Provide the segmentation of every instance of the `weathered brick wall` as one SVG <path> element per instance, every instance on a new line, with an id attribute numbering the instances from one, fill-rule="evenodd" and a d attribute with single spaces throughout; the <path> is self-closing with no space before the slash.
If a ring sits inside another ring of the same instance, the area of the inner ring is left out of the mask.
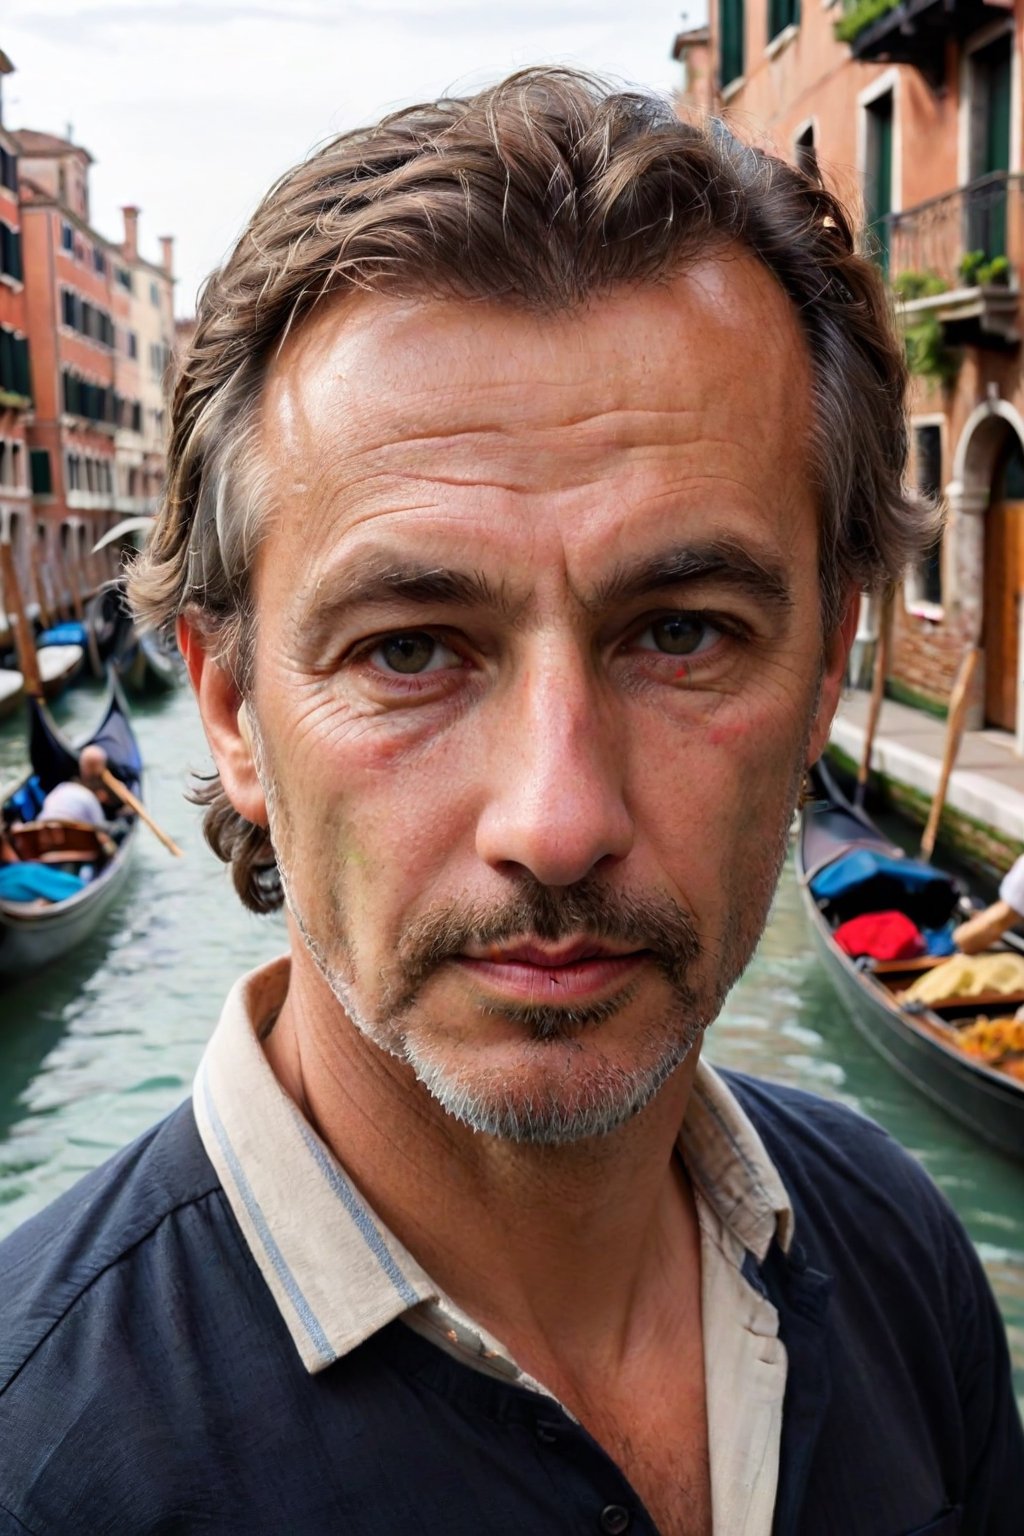
<path id="1" fill-rule="evenodd" d="M 946 704 L 962 660 L 973 639 L 961 613 L 948 614 L 939 622 L 907 612 L 901 597 L 894 616 L 891 677 L 897 683 L 935 704 Z"/>

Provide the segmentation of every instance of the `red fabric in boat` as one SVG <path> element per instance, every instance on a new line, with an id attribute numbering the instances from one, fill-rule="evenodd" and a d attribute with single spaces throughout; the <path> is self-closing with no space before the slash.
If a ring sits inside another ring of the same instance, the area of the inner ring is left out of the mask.
<path id="1" fill-rule="evenodd" d="M 915 958 L 926 953 L 926 944 L 918 928 L 901 912 L 894 910 L 859 915 L 840 925 L 834 932 L 835 942 L 851 957 L 867 956 L 878 960 L 891 960 Z"/>

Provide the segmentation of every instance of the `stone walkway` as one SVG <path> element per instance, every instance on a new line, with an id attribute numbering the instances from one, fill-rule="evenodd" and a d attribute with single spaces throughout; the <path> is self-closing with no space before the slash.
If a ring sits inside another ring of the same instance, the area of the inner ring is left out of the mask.
<path id="1" fill-rule="evenodd" d="M 965 732 L 947 790 L 946 804 L 1024 845 L 1024 758 L 1017 754 L 1013 735 L 993 729 Z M 888 699 L 882 702 L 872 753 L 872 769 L 931 798 L 937 789 L 946 740 L 946 722 Z M 870 696 L 866 691 L 847 690 L 833 726 L 831 740 L 849 757 L 860 763 Z"/>

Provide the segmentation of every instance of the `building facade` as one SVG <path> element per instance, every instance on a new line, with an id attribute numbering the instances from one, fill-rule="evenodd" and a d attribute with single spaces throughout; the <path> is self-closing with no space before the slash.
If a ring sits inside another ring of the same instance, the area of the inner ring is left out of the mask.
<path id="1" fill-rule="evenodd" d="M 32 408 L 32 372 L 27 327 L 23 250 L 18 189 L 18 154 L 14 136 L 3 127 L 2 99 L 0 95 L 0 534 L 13 542 L 23 582 L 30 582 L 31 520 L 30 469 L 27 425 Z M 13 67 L 4 54 L 0 53 L 0 88 Z"/>
<path id="2" fill-rule="evenodd" d="M 56 135 L 25 129 L 12 136 L 18 152 L 27 330 L 33 360 L 34 412 L 28 428 L 33 497 L 41 561 L 55 578 L 54 606 L 80 608 L 83 595 L 112 573 L 112 551 L 93 552 L 94 543 L 125 514 L 154 510 L 163 474 L 166 425 L 163 385 L 173 337 L 173 284 L 170 239 L 163 242 L 164 264 L 149 263 L 138 250 L 138 209 L 124 209 L 124 237 L 119 244 L 102 236 L 90 223 L 88 151 Z"/>
<path id="3" fill-rule="evenodd" d="M 888 684 L 891 694 L 934 711 L 944 708 L 966 651 L 981 647 L 969 722 L 1013 733 L 1019 751 L 1024 749 L 1024 387 L 1021 356 L 1021 274 L 1024 257 L 1021 66 L 1024 0 L 906 0 L 886 8 L 876 0 L 711 0 L 708 29 L 678 37 L 674 51 L 687 69 L 682 111 L 712 109 L 737 130 L 820 177 L 859 213 L 868 246 L 891 283 L 913 370 L 911 473 L 920 489 L 943 499 L 948 510 L 944 538 L 909 576 L 896 602 Z"/>

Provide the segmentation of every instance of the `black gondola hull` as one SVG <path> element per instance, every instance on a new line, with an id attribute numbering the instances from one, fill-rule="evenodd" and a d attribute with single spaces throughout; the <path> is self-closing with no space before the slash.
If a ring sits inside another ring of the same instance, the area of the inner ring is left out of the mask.
<path id="1" fill-rule="evenodd" d="M 870 970 L 863 969 L 836 944 L 828 921 L 816 903 L 810 887 L 811 877 L 841 853 L 857 846 L 899 858 L 901 853 L 863 813 L 852 808 L 826 774 L 818 776 L 823 798 L 804 807 L 795 858 L 799 886 L 816 950 L 850 1021 L 867 1042 L 917 1090 L 992 1147 L 1024 1162 L 1024 1084 L 971 1056 L 942 1037 L 941 1021 L 919 1018 L 901 1006 Z"/>

